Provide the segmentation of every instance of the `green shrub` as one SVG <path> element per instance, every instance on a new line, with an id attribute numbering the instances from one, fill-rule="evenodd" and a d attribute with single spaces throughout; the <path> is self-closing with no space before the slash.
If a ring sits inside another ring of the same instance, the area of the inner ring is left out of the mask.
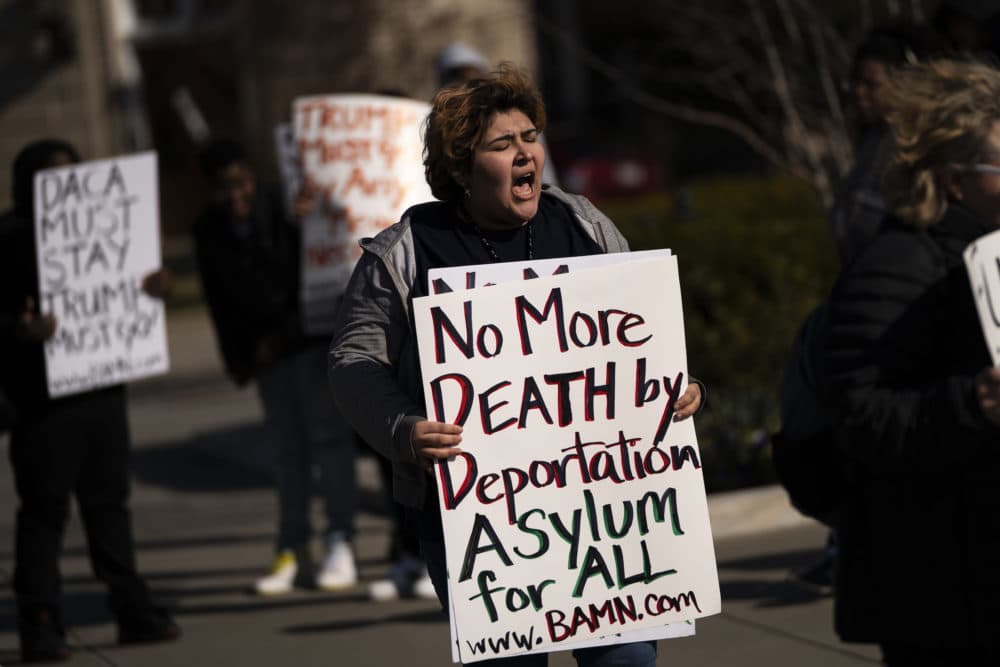
<path id="1" fill-rule="evenodd" d="M 767 434 L 777 428 L 777 388 L 795 333 L 808 311 L 826 296 L 836 274 L 837 260 L 825 217 L 811 188 L 788 178 L 725 178 L 694 182 L 689 186 L 690 220 L 680 219 L 671 196 L 657 195 L 628 200 L 602 201 L 599 205 L 620 227 L 634 249 L 670 248 L 678 258 L 684 308 L 689 370 L 708 385 L 710 409 L 699 418 L 698 426 L 706 467 L 706 478 L 713 490 L 764 482 L 771 479 Z"/>

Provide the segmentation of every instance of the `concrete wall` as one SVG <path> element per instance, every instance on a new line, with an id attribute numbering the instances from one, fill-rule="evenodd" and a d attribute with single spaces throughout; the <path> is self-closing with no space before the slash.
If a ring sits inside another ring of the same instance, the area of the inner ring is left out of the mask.
<path id="1" fill-rule="evenodd" d="M 4 52 L 0 66 L 0 80 L 4 80 L 4 89 L 0 96 L 0 211 L 10 205 L 11 164 L 17 152 L 28 142 L 42 137 L 60 137 L 73 143 L 85 159 L 105 157 L 125 150 L 120 121 L 112 106 L 108 90 L 106 61 L 103 44 L 106 27 L 102 3 L 91 0 L 0 0 L 0 36 L 10 48 Z M 53 33 L 45 27 L 60 24 L 65 27 L 71 50 L 66 58 L 53 57 L 61 44 L 53 44 Z"/>
<path id="2" fill-rule="evenodd" d="M 433 61 L 438 51 L 452 41 L 462 41 L 482 51 L 492 61 L 510 60 L 534 72 L 537 66 L 531 0 L 510 0 L 500 4 L 487 0 L 371 0 L 364 2 L 321 0 L 302 0 L 293 4 L 278 0 L 253 0 L 251 9 L 242 16 L 246 67 L 241 81 L 244 104 L 245 133 L 260 164 L 273 171 L 272 127 L 289 119 L 292 100 L 299 95 L 346 92 L 400 91 L 416 99 L 430 99 L 436 87 Z"/>
<path id="3" fill-rule="evenodd" d="M 451 41 L 462 41 L 480 50 L 493 62 L 509 60 L 535 73 L 537 64 L 531 0 L 352 0 L 249 0 L 234 3 L 223 31 L 233 50 L 237 93 L 229 127 L 213 128 L 216 132 L 242 139 L 266 174 L 276 178 L 273 143 L 273 126 L 289 119 L 292 100 L 301 95 L 343 92 L 401 91 L 417 99 L 430 99 L 435 89 L 434 56 Z M 45 136 L 62 136 L 75 144 L 87 160 L 129 151 L 124 119 L 112 96 L 108 63 L 109 25 L 108 0 L 0 0 L 0 40 L 15 47 L 0 54 L 0 78 L 9 92 L 0 92 L 0 209 L 10 205 L 10 165 L 16 152 L 28 141 Z M 72 47 L 70 55 L 54 65 L 45 60 L 40 28 L 46 18 L 55 18 L 66 26 Z M 183 51 L 185 37 L 174 35 L 171 43 Z M 6 86 L 16 72 L 17 86 Z"/>

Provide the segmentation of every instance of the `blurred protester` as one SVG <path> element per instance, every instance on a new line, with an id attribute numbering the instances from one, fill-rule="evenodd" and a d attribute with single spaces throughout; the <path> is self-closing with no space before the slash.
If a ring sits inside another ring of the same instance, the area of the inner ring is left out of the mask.
<path id="1" fill-rule="evenodd" d="M 7 395 L 14 412 L 10 443 L 10 456 L 19 503 L 16 520 L 14 585 L 22 662 L 66 660 L 71 655 L 60 613 L 61 581 L 58 562 L 72 494 L 77 499 L 94 575 L 108 587 L 108 601 L 118 626 L 118 641 L 122 644 L 174 640 L 182 633 L 165 608 L 156 605 L 137 569 L 128 500 L 130 439 L 124 384 L 53 399 L 48 396 L 43 343 L 57 331 L 55 316 L 39 314 L 38 268 L 35 243 L 33 182 L 36 172 L 81 161 L 75 148 L 62 140 L 40 140 L 21 149 L 13 164 L 13 209 L 0 218 L 0 387 Z M 164 269 L 145 278 L 142 289 L 160 299 L 169 291 L 170 275 Z"/>
<path id="2" fill-rule="evenodd" d="M 929 28 L 905 24 L 876 28 L 867 35 L 856 51 L 852 68 L 850 90 L 857 128 L 854 165 L 838 189 L 830 215 L 830 224 L 842 266 L 847 266 L 861 249 L 875 236 L 886 213 L 881 181 L 888 149 L 888 133 L 885 121 L 887 110 L 886 91 L 892 72 L 899 67 L 943 55 L 947 47 Z"/>
<path id="3" fill-rule="evenodd" d="M 481 77 L 491 71 L 491 64 L 487 58 L 477 50 L 462 43 L 454 42 L 443 48 L 438 54 L 435 60 L 435 69 L 439 88 L 462 84 L 472 79 Z"/>
<path id="4" fill-rule="evenodd" d="M 268 434 L 275 452 L 279 517 L 275 559 L 270 573 L 254 582 L 256 592 L 263 595 L 285 594 L 297 586 L 336 590 L 356 584 L 357 572 L 351 543 L 358 503 L 355 469 L 356 446 L 350 429 L 333 406 L 326 380 L 325 361 L 329 336 L 306 336 L 303 331 L 300 303 L 300 235 L 298 227 L 286 218 L 280 192 L 259 186 L 243 148 L 236 143 L 222 140 L 207 145 L 201 153 L 202 168 L 213 189 L 212 201 L 196 220 L 194 234 L 199 271 L 226 370 L 237 387 L 255 381 L 264 410 Z M 311 536 L 310 513 L 315 468 L 326 509 L 325 558 L 314 575 L 309 546 Z M 306 186 L 295 202 L 296 214 L 302 216 L 315 198 Z"/>
<path id="5" fill-rule="evenodd" d="M 832 232 L 842 269 L 850 265 L 861 250 L 869 244 L 882 227 L 887 213 L 882 188 L 882 179 L 891 142 L 886 120 L 888 109 L 887 92 L 890 78 L 897 68 L 944 55 L 947 49 L 942 40 L 928 27 L 907 24 L 877 27 L 869 33 L 856 50 L 852 70 L 850 93 L 856 128 L 855 163 L 839 187 L 829 216 Z M 837 550 L 836 530 L 830 531 L 820 559 L 790 573 L 790 580 L 819 596 L 833 593 L 834 573 Z M 811 330 L 818 331 L 826 327 L 813 325 Z M 800 390 L 793 385 L 788 388 L 794 393 Z"/>
<path id="6" fill-rule="evenodd" d="M 426 273 L 432 268 L 628 251 L 628 245 L 614 224 L 584 199 L 541 184 L 546 152 L 537 140 L 546 122 L 541 97 L 524 74 L 505 65 L 496 71 L 437 92 L 425 133 L 425 172 L 433 194 L 441 200 L 411 207 L 398 223 L 362 243 L 363 252 L 346 291 L 330 352 L 330 378 L 336 402 L 366 440 L 393 462 L 395 498 L 412 511 L 423 553 L 440 602 L 447 609 L 448 599 L 443 531 L 431 466 L 460 452 L 461 427 L 426 419 L 412 320 L 407 314 L 412 299 L 429 293 Z M 657 644 L 651 641 L 577 650 L 576 659 L 582 665 L 655 665 Z M 678 416 L 689 417 L 701 405 L 701 388 L 693 382 L 678 402 Z M 546 664 L 545 653 L 509 658 L 503 664 Z"/>
<path id="7" fill-rule="evenodd" d="M 836 577 L 835 626 L 843 640 L 880 643 L 887 665 L 1000 665 L 998 553 L 1000 542 L 993 527 L 1000 505 L 994 486 L 1000 463 L 1000 369 L 992 369 L 962 256 L 967 244 L 1000 227 L 1000 72 L 985 65 L 942 60 L 901 70 L 888 82 L 887 98 L 894 145 L 886 175 L 885 193 L 892 220 L 839 279 L 831 297 L 825 363 L 834 413 L 835 435 L 850 472 L 839 520 L 839 563 Z"/>

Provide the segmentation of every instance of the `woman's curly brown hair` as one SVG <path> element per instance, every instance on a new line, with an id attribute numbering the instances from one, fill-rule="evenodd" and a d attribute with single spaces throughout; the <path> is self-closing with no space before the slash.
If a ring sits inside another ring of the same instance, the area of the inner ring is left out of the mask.
<path id="1" fill-rule="evenodd" d="M 470 175 L 475 148 L 480 144 L 494 114 L 515 109 L 524 113 L 533 123 L 538 132 L 543 132 L 545 124 L 545 111 L 541 96 L 526 74 L 509 63 L 502 63 L 497 69 L 483 77 L 470 80 L 458 86 L 444 88 L 436 94 L 425 127 L 423 160 L 426 179 L 434 196 L 441 200 L 452 201 L 462 198 L 465 188 L 455 180 L 453 174 Z"/>
<path id="2" fill-rule="evenodd" d="M 987 138 L 992 124 L 1000 119 L 1000 71 L 986 64 L 951 60 L 938 60 L 896 71 L 890 80 L 888 121 L 893 137 L 893 154 L 883 181 L 884 191 L 890 208 L 900 219 L 921 228 L 934 224 L 943 217 L 948 201 L 948 185 L 958 173 L 989 156 Z"/>

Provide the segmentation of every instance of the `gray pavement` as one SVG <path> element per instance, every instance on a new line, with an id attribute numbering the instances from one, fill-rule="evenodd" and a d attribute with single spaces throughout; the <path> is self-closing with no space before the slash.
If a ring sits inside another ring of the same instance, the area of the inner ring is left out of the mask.
<path id="1" fill-rule="evenodd" d="M 269 455 L 259 435 L 261 412 L 254 391 L 233 389 L 223 377 L 211 331 L 203 312 L 195 309 L 172 313 L 169 320 L 172 370 L 168 376 L 135 384 L 131 389 L 130 412 L 135 451 L 132 508 L 141 568 L 156 592 L 175 612 L 185 634 L 177 643 L 118 648 L 102 590 L 90 574 L 83 537 L 75 518 L 69 528 L 63 560 L 66 620 L 73 628 L 69 639 L 76 652 L 69 665 L 190 666 L 229 664 L 244 667 L 280 665 L 449 665 L 448 625 L 433 602 L 414 600 L 378 603 L 368 601 L 362 587 L 336 594 L 305 592 L 268 600 L 248 594 L 249 583 L 262 572 L 272 554 L 274 498 L 269 479 Z M 835 666 L 878 664 L 876 649 L 839 642 L 831 630 L 831 600 L 808 595 L 784 581 L 788 571 L 817 557 L 825 530 L 797 516 L 777 487 L 710 496 L 710 506 L 723 594 L 723 614 L 699 621 L 696 637 L 660 642 L 658 665 Z M 358 466 L 364 492 L 356 547 L 364 583 L 385 574 L 389 527 L 373 461 L 362 460 Z M 14 490 L 8 465 L 0 473 L 0 589 L 0 666 L 17 665 L 17 645 L 9 578 L 12 570 Z M 556 667 L 575 664 L 568 654 L 558 653 L 549 662 Z"/>

